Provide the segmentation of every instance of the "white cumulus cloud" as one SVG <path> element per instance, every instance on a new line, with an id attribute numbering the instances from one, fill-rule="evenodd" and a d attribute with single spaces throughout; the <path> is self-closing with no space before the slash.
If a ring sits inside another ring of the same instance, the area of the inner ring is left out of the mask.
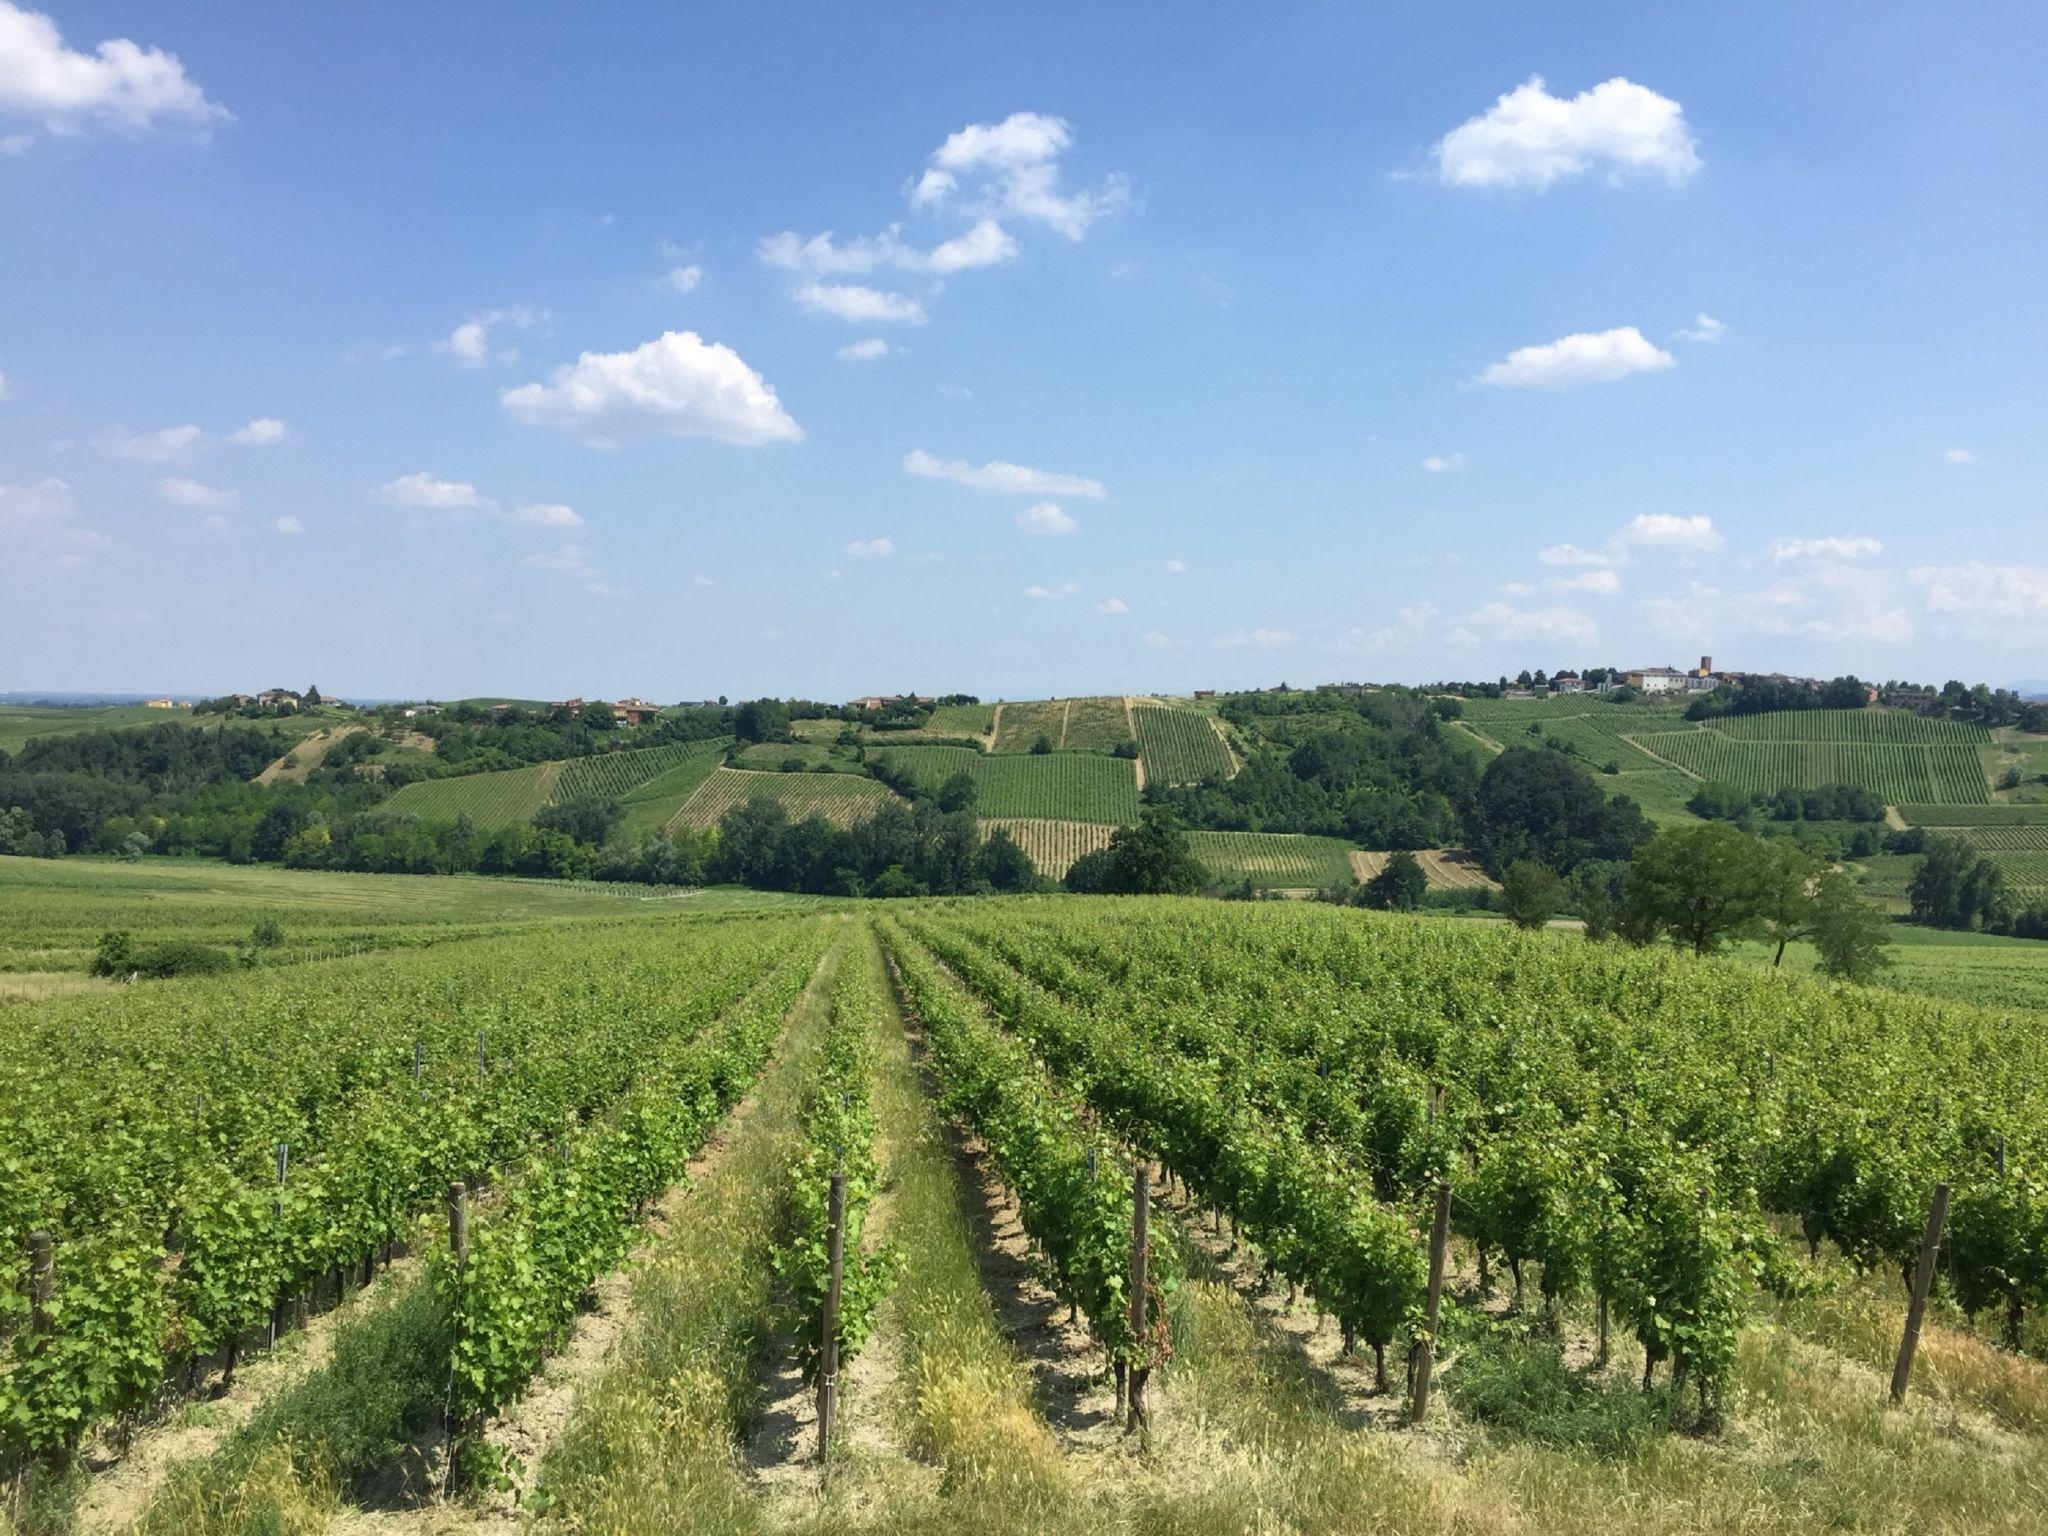
<path id="1" fill-rule="evenodd" d="M 905 294 L 854 284 L 813 282 L 802 283 L 795 291 L 795 300 L 803 308 L 851 322 L 862 323 L 895 323 L 923 325 L 929 317 L 920 301 Z"/>
<path id="2" fill-rule="evenodd" d="M 115 430 L 101 437 L 98 446 L 105 456 L 146 463 L 169 463 L 182 459 L 198 445 L 203 435 L 200 427 L 186 424 L 130 437 Z"/>
<path id="3" fill-rule="evenodd" d="M 572 430 L 593 446 L 613 446 L 624 437 L 643 434 L 709 438 L 742 447 L 803 439 L 803 431 L 781 405 L 774 390 L 730 348 L 685 332 L 669 332 L 631 351 L 612 353 L 584 352 L 575 363 L 557 369 L 548 383 L 531 383 L 504 392 L 500 400 L 508 412 L 523 422 Z"/>
<path id="4" fill-rule="evenodd" d="M 56 23 L 48 15 L 0 0 L 0 116 L 33 120 L 53 135 L 75 135 L 97 127 L 137 134 L 165 123 L 185 123 L 199 128 L 232 115 L 207 98 L 175 55 L 122 38 L 103 40 L 90 55 L 67 47 Z M 23 136 L 9 136 L 8 145 L 17 152 L 26 147 Z"/>
<path id="5" fill-rule="evenodd" d="M 1290 647 L 1298 643 L 1300 637 L 1292 630 L 1275 627 L 1259 627 L 1248 629 L 1240 629 L 1217 635 L 1211 643 L 1217 649 L 1245 649 L 1267 651 Z"/>
<path id="6" fill-rule="evenodd" d="M 1676 334 L 1681 339 L 1702 344 L 1714 344 L 1726 339 L 1728 328 L 1723 322 L 1708 314 L 1702 312 L 1697 314 L 1693 325 L 1680 329 Z"/>
<path id="7" fill-rule="evenodd" d="M 1600 595 L 1613 595 L 1620 591 L 1620 580 L 1617 572 L 1610 568 L 1599 568 L 1582 572 L 1574 576 L 1549 579 L 1544 585 L 1551 591 L 1584 593 Z"/>
<path id="8" fill-rule="evenodd" d="M 1554 388 L 1613 381 L 1634 373 L 1666 370 L 1676 365 L 1672 355 L 1647 340 L 1636 326 L 1624 326 L 1597 333 L 1575 333 L 1545 344 L 1517 348 L 1505 359 L 1489 366 L 1477 376 L 1477 382 L 1491 386 Z"/>
<path id="9" fill-rule="evenodd" d="M 155 489 L 162 499 L 175 505 L 196 508 L 221 508 L 232 504 L 237 498 L 237 492 L 209 486 L 195 480 L 179 477 L 165 477 L 157 481 Z"/>
<path id="10" fill-rule="evenodd" d="M 972 124 L 951 134 L 933 154 L 910 196 L 914 207 L 933 208 L 958 202 L 972 213 L 1040 223 L 1071 240 L 1080 241 L 1093 223 L 1122 211 L 1129 203 L 1129 182 L 1118 174 L 1108 178 L 1099 191 L 1066 193 L 1060 189 L 1058 158 L 1073 144 L 1071 129 L 1063 118 L 1021 111 L 998 123 Z M 966 181 L 977 184 L 971 192 L 962 192 Z"/>
<path id="11" fill-rule="evenodd" d="M 513 305 L 472 315 L 444 338 L 434 343 L 433 351 L 452 358 L 463 368 L 481 368 L 493 361 L 508 363 L 517 361 L 519 354 L 515 348 L 505 348 L 493 353 L 493 332 L 500 327 L 524 331 L 544 330 L 549 318 L 546 312 L 527 305 Z"/>
<path id="12" fill-rule="evenodd" d="M 1590 643 L 1598 637 L 1598 627 L 1589 615 L 1568 607 L 1525 609 L 1497 601 L 1484 605 L 1466 617 L 1463 623 L 1468 628 L 1475 628 L 1503 641 L 1548 640 Z"/>
<path id="13" fill-rule="evenodd" d="M 1847 561 L 1873 557 L 1882 552 L 1883 543 L 1874 537 L 1862 536 L 1829 536 L 1813 538 L 1783 537 L 1773 540 L 1768 552 L 1774 563 L 1810 559 L 1822 559 Z"/>
<path id="14" fill-rule="evenodd" d="M 1540 76 L 1501 96 L 1490 110 L 1451 131 L 1433 147 L 1438 177 L 1446 185 L 1546 189 L 1558 181 L 1603 168 L 1614 182 L 1634 174 L 1656 174 L 1676 186 L 1696 173 L 1702 162 L 1679 103 L 1619 76 L 1567 99 L 1550 94 Z"/>
<path id="15" fill-rule="evenodd" d="M 281 441 L 288 435 L 284 423 L 273 418 L 258 418 L 229 434 L 226 439 L 229 443 L 240 446 L 271 446 Z"/>
<path id="16" fill-rule="evenodd" d="M 1979 456 L 1974 450 L 1963 447 L 1952 447 L 1944 451 L 1942 456 L 1945 463 L 1955 467 L 1970 467 L 1979 463 Z"/>
<path id="17" fill-rule="evenodd" d="M 1098 605 L 1097 611 L 1102 614 L 1116 616 L 1128 615 L 1130 611 L 1128 604 L 1120 598 L 1111 596 Z"/>
<path id="18" fill-rule="evenodd" d="M 1068 581 L 1055 586 L 1033 585 L 1025 588 L 1025 595 L 1031 599 L 1043 601 L 1057 601 L 1077 594 L 1082 590 L 1077 582 Z"/>
<path id="19" fill-rule="evenodd" d="M 1189 568 L 1185 561 L 1176 558 L 1166 560 L 1164 568 L 1169 574 L 1185 574 Z"/>
<path id="20" fill-rule="evenodd" d="M 578 528 L 584 526 L 584 518 L 568 505 L 549 503 L 529 503 L 515 507 L 507 516 L 510 521 L 526 526 L 564 528 Z"/>
<path id="21" fill-rule="evenodd" d="M 689 294 L 699 286 L 704 276 L 702 267 L 696 263 L 672 267 L 664 276 L 663 284 L 669 291 L 679 294 Z"/>
<path id="22" fill-rule="evenodd" d="M 487 508 L 493 505 L 490 499 L 481 495 L 473 484 L 443 480 L 426 472 L 416 472 L 384 483 L 379 488 L 379 497 L 389 505 L 440 510 L 473 510 Z"/>
<path id="23" fill-rule="evenodd" d="M 586 551 L 580 545 L 564 544 L 549 552 L 530 554 L 519 558 L 521 567 L 558 574 L 583 586 L 586 591 L 599 596 L 617 596 L 619 592 L 607 584 L 604 573 L 590 564 Z"/>
<path id="24" fill-rule="evenodd" d="M 1079 523 L 1054 502 L 1041 502 L 1020 513 L 1016 521 L 1019 527 L 1035 535 L 1062 535 L 1074 532 Z"/>
<path id="25" fill-rule="evenodd" d="M 889 355 L 890 347 L 886 340 L 875 336 L 847 344 L 837 349 L 838 358 L 847 361 L 861 361 L 876 360 Z"/>
<path id="26" fill-rule="evenodd" d="M 1422 461 L 1421 466 L 1425 472 L 1433 474 L 1455 473 L 1467 468 L 1467 456 L 1461 452 L 1443 456 L 1429 456 Z"/>
<path id="27" fill-rule="evenodd" d="M 1705 515 L 1682 516 L 1646 513 L 1632 518 L 1616 535 L 1617 542 L 1626 546 L 1674 549 L 1700 553 L 1716 551 L 1724 546 L 1725 538 L 1713 525 L 1711 518 Z"/>
<path id="28" fill-rule="evenodd" d="M 879 537 L 870 540 L 849 542 L 844 548 L 844 553 L 857 558 L 886 557 L 894 553 L 893 541 L 887 537 Z"/>
<path id="29" fill-rule="evenodd" d="M 1984 618 L 2048 620 L 2048 567 L 1974 561 L 1960 564 L 1919 566 L 1908 572 L 1908 580 L 1925 590 L 1927 607 L 1932 611 Z"/>
<path id="30" fill-rule="evenodd" d="M 1003 494 L 1076 497 L 1102 500 L 1108 494 L 1102 482 L 1089 477 L 1041 470 L 1002 461 L 992 461 L 976 466 L 962 460 L 940 460 L 919 448 L 906 455 L 901 467 L 912 476 L 950 481 L 979 490 Z"/>
<path id="31" fill-rule="evenodd" d="M 284 515 L 273 519 L 271 525 L 275 532 L 285 535 L 298 535 L 304 531 L 304 523 L 296 516 Z"/>

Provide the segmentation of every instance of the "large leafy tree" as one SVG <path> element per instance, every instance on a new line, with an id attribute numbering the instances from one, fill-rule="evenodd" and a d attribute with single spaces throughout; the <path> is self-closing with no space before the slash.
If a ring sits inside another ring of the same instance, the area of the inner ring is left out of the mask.
<path id="1" fill-rule="evenodd" d="M 1760 840 L 1727 824 L 1712 823 L 1668 829 L 1657 834 L 1635 857 L 1625 883 L 1625 903 L 1634 922 L 1628 925 L 1636 933 L 1665 933 L 1697 954 L 1710 953 L 1727 940 L 1752 930 L 1759 922 L 1770 875 L 1770 857 Z"/>
<path id="2" fill-rule="evenodd" d="M 1139 823 L 1117 829 L 1107 848 L 1083 857 L 1068 871 L 1068 889 L 1098 894 L 1192 894 L 1200 891 L 1212 879 L 1209 869 L 1191 853 L 1186 835 L 1172 811 L 1164 807 L 1151 807 L 1142 812 Z"/>
<path id="3" fill-rule="evenodd" d="M 2003 915 L 2007 904 L 2002 878 L 1995 865 L 1960 837 L 1938 836 L 1926 840 L 1923 861 L 1908 887 L 1909 906 L 1914 920 L 1938 927 L 1965 929 L 1982 924 L 1989 927 Z"/>
<path id="4" fill-rule="evenodd" d="M 1542 749 L 1510 748 L 1491 762 L 1480 780 L 1473 842 L 1488 870 L 1498 875 L 1517 860 L 1531 860 L 1566 874 L 1590 859 L 1627 859 L 1650 835 L 1649 824 L 1638 807 L 1625 796 L 1607 797 L 1582 767 L 1560 754 Z"/>
<path id="5" fill-rule="evenodd" d="M 1889 920 L 1881 910 L 1861 896 L 1850 876 L 1836 870 L 1820 876 L 1812 900 L 1809 934 L 1819 953 L 1819 969 L 1835 979 L 1866 982 L 1891 965 Z"/>

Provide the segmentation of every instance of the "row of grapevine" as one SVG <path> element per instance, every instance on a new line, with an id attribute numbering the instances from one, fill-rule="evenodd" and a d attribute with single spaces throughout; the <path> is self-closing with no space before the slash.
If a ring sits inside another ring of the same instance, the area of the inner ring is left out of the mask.
<path id="1" fill-rule="evenodd" d="M 1964 805 L 1905 803 L 1900 806 L 1901 814 L 1910 825 L 1932 828 L 1958 826 L 2011 827 L 2048 827 L 2048 804 L 2019 804 L 2011 803 Z"/>
<path id="2" fill-rule="evenodd" d="M 1255 887 L 1287 889 L 1316 888 L 1345 885 L 1353 876 L 1350 846 L 1341 839 L 1299 834 L 1195 831 L 1188 834 L 1190 851 L 1221 880 L 1249 880 Z"/>
<path id="3" fill-rule="evenodd" d="M 1907 710 L 1881 708 L 1778 711 L 1720 718 L 1712 722 L 1712 730 L 1740 739 L 1760 741 L 1791 741 L 1825 743 L 1958 743 L 1974 745 L 1990 741 L 1990 732 L 1980 724 L 1921 715 Z"/>
<path id="4" fill-rule="evenodd" d="M 1169 1349 L 1163 1296 L 1177 1281 L 1179 1262 L 1171 1243 L 1156 1243 L 1148 1277 L 1161 1296 L 1148 1298 L 1146 1335 L 1140 1339 L 1131 1328 L 1129 1255 L 1133 1213 L 1131 1185 L 1111 1142 L 1051 1080 L 1027 1051 L 991 1027 L 977 1007 L 903 929 L 884 920 L 881 932 L 911 1020 L 922 1030 L 927 1060 L 938 1083 L 938 1103 L 980 1139 L 996 1172 L 1016 1198 L 1023 1227 L 1044 1249 L 1048 1282 L 1056 1295 L 1078 1309 L 1119 1370 L 1147 1371 L 1165 1359 Z"/>
<path id="5" fill-rule="evenodd" d="M 788 1012 L 813 974 L 826 933 L 816 927 L 701 1038 L 677 1033 L 653 1044 L 632 1086 L 598 1118 L 563 1125 L 550 1146 L 527 1157 L 489 1218 L 473 1228 L 466 1263 L 448 1255 L 435 1267 L 434 1284 L 449 1308 L 453 1330 L 448 1414 L 455 1424 L 469 1428 L 519 1396 L 533 1372 L 564 1336 L 590 1283 L 625 1257 L 633 1241 L 635 1221 L 657 1195 L 681 1176 L 685 1163 L 764 1066 Z"/>
<path id="6" fill-rule="evenodd" d="M 229 1372 L 241 1340 L 264 1322 L 276 1302 L 370 1263 L 456 1182 L 479 1183 L 610 1106 L 668 1041 L 691 1039 L 803 939 L 803 925 L 749 920 L 660 926 L 666 943 L 650 945 L 645 923 L 494 941 L 418 956 L 306 966 L 223 980 L 139 988 L 49 1009 L 0 1048 L 0 1433 L 12 1455 L 63 1451 L 100 1419 L 147 1404 L 169 1371 L 225 1353 Z M 55 1327 L 36 1329 L 24 1302 L 29 1232 L 49 1232 L 55 1245 Z"/>
<path id="7" fill-rule="evenodd" d="M 956 931 L 919 922 L 911 931 L 1008 1025 L 1120 1133 L 1179 1172 L 1205 1203 L 1228 1212 L 1240 1230 L 1260 1246 L 1277 1271 L 1301 1283 L 1341 1320 L 1347 1332 L 1374 1345 L 1384 1375 L 1384 1350 L 1423 1299 L 1424 1255 L 1414 1221 L 1382 1205 L 1332 1158 L 1239 1099 L 1199 1061 L 1184 1062 L 1138 1050 L 1126 1039 L 1076 1019 L 1000 966 Z"/>
<path id="8" fill-rule="evenodd" d="M 1987 853 L 2048 853 L 2048 824 L 2028 826 L 2021 825 L 1981 826 L 1958 828 L 1948 835 L 1959 835 L 1980 851 Z M 1939 827 L 1931 831 L 1943 832 Z"/>
<path id="9" fill-rule="evenodd" d="M 1148 784 L 1175 786 L 1231 777 L 1234 764 L 1210 716 L 1193 710 L 1139 704 L 1133 708 L 1141 759 Z"/>
<path id="10" fill-rule="evenodd" d="M 1887 744 L 1735 739 L 1713 729 L 1642 734 L 1633 738 L 1643 747 L 1705 780 L 1725 782 L 1752 793 L 1769 793 L 1783 787 L 1814 788 L 1834 784 L 1864 787 L 1889 803 L 1981 803 L 1989 800 L 1989 790 L 1975 746 L 1959 741 Z"/>
<path id="11" fill-rule="evenodd" d="M 1107 847 L 1115 829 L 1108 824 L 1035 818 L 984 818 L 981 823 L 985 835 L 996 830 L 1003 830 L 1019 845 L 1039 873 L 1053 879 L 1062 879 L 1074 862 L 1088 852 Z"/>
<path id="12" fill-rule="evenodd" d="M 786 1324 L 794 1332 L 804 1381 L 817 1381 L 830 1267 L 828 1240 L 830 1185 L 835 1172 L 844 1178 L 842 1277 L 835 1332 L 842 1367 L 863 1345 L 897 1260 L 892 1250 L 864 1251 L 862 1241 L 869 1209 L 879 1181 L 871 1091 L 881 1001 L 871 968 L 849 957 L 838 966 L 833 979 L 830 1020 L 801 1109 L 802 1142 L 791 1168 L 781 1239 L 771 1261 L 787 1300 Z"/>
<path id="13" fill-rule="evenodd" d="M 516 769 L 421 780 L 400 787 L 384 805 L 390 812 L 440 820 L 465 817 L 485 831 L 528 821 L 552 800 L 563 764 L 552 760 Z"/>
<path id="14" fill-rule="evenodd" d="M 840 826 L 849 826 L 870 817 L 880 806 L 900 798 L 877 781 L 851 774 L 789 774 L 720 768 L 713 772 L 677 811 L 669 825 L 671 830 L 678 827 L 714 828 L 726 812 L 758 796 L 780 801 L 793 822 L 815 815 Z"/>
<path id="15" fill-rule="evenodd" d="M 1118 825 L 1136 821 L 1139 801 L 1135 769 L 1129 760 L 1092 753 L 1060 752 L 1042 754 L 986 755 L 969 749 L 940 746 L 891 747 L 882 760 L 927 791 L 935 791 L 956 773 L 966 772 L 976 783 L 976 808 L 982 816 L 999 819 L 1051 819 Z"/>
<path id="16" fill-rule="evenodd" d="M 1948 1281 L 1965 1306 L 2004 1306 L 2009 1321 L 2048 1296 L 2048 1198 L 2040 1042 L 2011 1052 L 2000 1020 L 1933 1004 L 1786 985 L 1781 979 L 1529 939 L 1264 907 L 1212 917 L 1183 903 L 1149 912 L 1127 903 L 1114 927 L 1038 903 L 1013 905 L 1000 921 L 957 916 L 946 927 L 989 947 L 1083 1014 L 1102 1039 L 1122 1038 L 1115 1072 L 1131 1077 L 1153 1062 L 1193 1063 L 1242 1095 L 1247 1106 L 1329 1150 L 1384 1197 L 1411 1202 L 1444 1170 L 1443 1138 L 1461 1151 L 1448 1164 L 1460 1229 L 1511 1260 L 1538 1259 L 1547 1291 L 1589 1282 L 1636 1322 L 1654 1356 L 1667 1350 L 1707 1376 L 1724 1366 L 1751 1279 L 1793 1284 L 1765 1237 L 1764 1212 L 1792 1214 L 1864 1265 L 1904 1265 L 1915 1252 L 1932 1182 L 1954 1183 Z"/>
<path id="17" fill-rule="evenodd" d="M 674 744 L 617 751 L 564 760 L 550 804 L 582 799 L 617 799 L 648 781 L 683 764 L 724 751 L 728 737 Z"/>

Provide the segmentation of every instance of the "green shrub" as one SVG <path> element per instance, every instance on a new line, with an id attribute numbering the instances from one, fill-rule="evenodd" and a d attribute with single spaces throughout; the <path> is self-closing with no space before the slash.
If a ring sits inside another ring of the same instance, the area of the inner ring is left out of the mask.
<path id="1" fill-rule="evenodd" d="M 136 969 L 145 977 L 160 979 L 179 976 L 210 975 L 236 969 L 239 963 L 233 954 L 196 941 L 179 939 L 166 941 L 139 951 L 136 956 Z"/>

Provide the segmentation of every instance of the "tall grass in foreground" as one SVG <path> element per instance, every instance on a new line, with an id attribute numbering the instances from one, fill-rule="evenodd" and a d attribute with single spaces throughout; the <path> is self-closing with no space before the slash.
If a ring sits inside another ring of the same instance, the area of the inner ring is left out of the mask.
<path id="1" fill-rule="evenodd" d="M 850 945 L 836 944 L 796 1010 L 781 1053 L 761 1079 L 755 1102 L 685 1200 L 633 1286 L 630 1305 L 635 1322 L 600 1375 L 579 1396 L 580 1407 L 567 1432 L 542 1465 L 536 1502 L 546 1521 L 581 1533 L 752 1532 L 761 1529 L 760 1511 L 737 1463 L 736 1442 L 754 1407 L 756 1371 L 773 1330 L 770 1264 L 785 1183 L 797 1141 L 799 1105 L 829 1013 L 830 979 Z"/>

